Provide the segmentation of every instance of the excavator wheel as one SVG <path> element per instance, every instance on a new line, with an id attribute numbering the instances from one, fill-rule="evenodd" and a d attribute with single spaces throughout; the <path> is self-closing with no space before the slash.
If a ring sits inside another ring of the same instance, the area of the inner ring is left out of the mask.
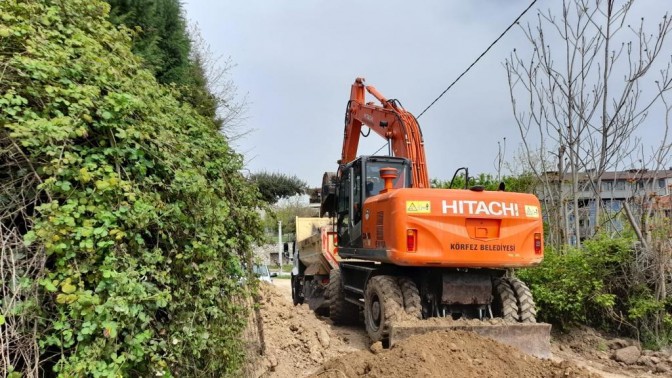
<path id="1" fill-rule="evenodd" d="M 329 302 L 329 314 L 330 318 L 334 324 L 341 324 L 345 325 L 352 324 L 356 324 L 359 320 L 359 307 L 356 305 L 346 301 L 341 280 L 340 270 L 336 269 L 332 269 L 330 272 L 329 283 L 327 287 L 326 296 Z"/>
<path id="2" fill-rule="evenodd" d="M 421 298 L 417 287 L 414 281 L 407 277 L 400 277 L 398 280 L 400 288 L 402 293 L 404 309 L 407 314 L 414 318 L 418 319 L 422 319 L 422 307 Z"/>
<path id="3" fill-rule="evenodd" d="M 536 323 L 536 307 L 530 289 L 520 280 L 516 278 L 508 278 L 508 282 L 512 288 L 517 300 L 519 318 L 521 323 Z"/>
<path id="4" fill-rule="evenodd" d="M 519 322 L 519 315 L 518 306 L 515 294 L 512 288 L 507 280 L 503 278 L 497 278 L 493 280 L 494 293 L 493 309 L 494 315 L 502 318 L 507 321 L 514 322 Z"/>
<path id="5" fill-rule="evenodd" d="M 391 325 L 392 321 L 396 320 L 399 313 L 403 311 L 403 296 L 396 277 L 384 275 L 372 277 L 366 287 L 364 299 L 364 314 L 365 326 L 368 334 L 373 342 L 381 341 L 384 346 L 389 346 L 389 338 Z"/>

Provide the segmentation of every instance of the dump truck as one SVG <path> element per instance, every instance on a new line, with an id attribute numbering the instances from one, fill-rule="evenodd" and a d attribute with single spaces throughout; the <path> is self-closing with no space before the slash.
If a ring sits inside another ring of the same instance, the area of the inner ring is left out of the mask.
<path id="1" fill-rule="evenodd" d="M 329 310 L 326 291 L 329 281 L 330 272 L 338 267 L 339 258 L 335 252 L 336 234 L 333 230 L 333 220 L 326 217 L 296 217 L 295 250 L 293 260 L 294 265 L 291 274 L 292 299 L 295 305 L 306 303 L 310 309 L 319 314 L 327 315 Z"/>
<path id="2" fill-rule="evenodd" d="M 409 335 L 439 329 L 460 329 L 472 331 L 517 347 L 530 354 L 542 357 L 550 356 L 550 325 L 536 322 L 535 304 L 529 288 L 514 275 L 514 269 L 536 266 L 543 260 L 543 230 L 539 200 L 532 194 L 507 192 L 503 184 L 495 191 L 469 185 L 468 169 L 464 187 L 457 189 L 431 189 L 426 163 L 423 137 L 417 119 L 396 100 L 386 98 L 362 78 L 356 78 L 346 109 L 343 147 L 337 172 L 323 174 L 321 193 L 319 236 L 323 241 L 319 249 L 313 248 L 319 264 L 313 261 L 308 247 L 311 236 L 303 236 L 304 250 L 298 242 L 298 261 L 304 264 L 303 274 L 299 268 L 295 279 L 303 295 L 295 304 L 305 300 L 314 302 L 310 307 L 329 315 L 334 324 L 358 323 L 361 318 L 372 341 L 388 346 Z M 360 137 L 369 135 L 372 131 L 387 141 L 389 154 L 385 156 L 356 156 Z M 374 96 L 380 104 L 365 101 L 366 92 Z"/>

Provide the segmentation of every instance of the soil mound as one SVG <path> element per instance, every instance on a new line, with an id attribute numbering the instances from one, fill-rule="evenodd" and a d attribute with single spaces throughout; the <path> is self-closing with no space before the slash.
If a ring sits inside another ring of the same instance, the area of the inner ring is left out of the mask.
<path id="1" fill-rule="evenodd" d="M 351 327 L 333 326 L 328 318 L 317 316 L 305 305 L 293 306 L 289 294 L 289 283 L 279 279 L 274 285 L 261 284 L 260 310 L 262 317 L 266 354 L 252 361 L 246 377 L 302 377 L 314 372 L 312 377 L 335 378 L 362 377 L 442 377 L 454 375 L 462 378 L 477 377 L 516 377 L 600 377 L 570 362 L 543 360 L 523 354 L 516 349 L 469 332 L 457 331 L 439 331 L 410 337 L 397 343 L 390 350 L 383 350 L 379 342 L 371 346 L 363 327 Z"/>
<path id="2" fill-rule="evenodd" d="M 581 362 L 587 366 L 594 366 L 599 365 L 599 369 L 615 374 L 640 377 L 667 376 L 672 376 L 672 347 L 657 351 L 642 349 L 640 344 L 635 340 L 616 337 L 588 327 L 576 327 L 576 328 L 555 332 L 553 336 L 553 354 L 560 358 Z M 625 358 L 628 353 L 630 358 Z"/>
<path id="3" fill-rule="evenodd" d="M 559 362 L 538 359 L 524 354 L 513 348 L 469 332 L 457 331 L 436 331 L 430 333 L 412 336 L 396 344 L 390 350 L 382 350 L 374 345 L 371 350 L 355 352 L 328 361 L 312 376 L 326 378 L 365 377 L 434 377 L 457 376 L 465 378 L 472 377 L 518 378 L 575 377 L 600 377 L 567 361 Z"/>
<path id="4" fill-rule="evenodd" d="M 273 285 L 261 283 L 261 310 L 266 348 L 266 354 L 263 361 L 265 373 L 260 374 L 266 377 L 299 377 L 304 376 L 315 370 L 326 361 L 334 357 L 365 348 L 363 338 L 358 330 L 345 327 L 333 327 L 329 319 L 315 315 L 306 305 L 295 306 L 282 294 L 281 289 Z"/>

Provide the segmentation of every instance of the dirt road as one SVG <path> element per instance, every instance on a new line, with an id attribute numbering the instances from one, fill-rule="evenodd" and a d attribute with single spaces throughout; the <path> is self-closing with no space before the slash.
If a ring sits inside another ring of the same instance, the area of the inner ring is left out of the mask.
<path id="1" fill-rule="evenodd" d="M 304 305 L 294 307 L 291 300 L 290 279 L 275 279 L 273 285 L 262 285 L 262 299 L 261 308 L 267 352 L 261 363 L 265 367 L 259 371 L 262 377 L 303 377 L 307 376 L 340 378 L 347 377 L 388 377 L 445 376 L 448 372 L 463 377 L 568 377 L 659 377 L 665 374 L 653 374 L 654 370 L 645 366 L 623 366 L 610 358 L 600 345 L 608 343 L 592 331 L 580 332 L 560 342 L 554 341 L 552 348 L 554 355 L 551 360 L 540 360 L 523 354 L 514 349 L 469 333 L 449 332 L 421 335 L 405 340 L 388 350 L 382 350 L 372 347 L 363 327 L 334 326 L 328 318 L 317 316 Z"/>
<path id="2" fill-rule="evenodd" d="M 276 278 L 275 280 L 274 278 L 273 284 L 279 289 L 278 292 L 281 293 L 284 298 L 291 302 L 292 301 L 291 292 L 291 280 L 289 279 L 280 279 Z"/>

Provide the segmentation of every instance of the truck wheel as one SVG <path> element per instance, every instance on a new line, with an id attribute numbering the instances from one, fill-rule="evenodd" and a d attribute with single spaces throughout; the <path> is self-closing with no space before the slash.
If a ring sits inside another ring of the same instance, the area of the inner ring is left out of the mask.
<path id="1" fill-rule="evenodd" d="M 329 310 L 330 318 L 334 324 L 341 324 L 345 325 L 358 323 L 359 317 L 359 307 L 352 303 L 346 301 L 341 278 L 340 270 L 336 269 L 332 269 L 330 272 L 329 283 L 326 292 L 326 296 L 329 302 Z"/>
<path id="2" fill-rule="evenodd" d="M 415 319 L 422 319 L 422 307 L 420 294 L 418 289 L 414 281 L 407 277 L 400 277 L 398 280 L 400 288 L 402 293 L 404 309 L 406 313 Z"/>
<path id="3" fill-rule="evenodd" d="M 520 280 L 516 278 L 507 278 L 512 288 L 517 300 L 518 310 L 520 322 L 525 323 L 536 323 L 536 307 L 530 289 Z"/>
<path id="4" fill-rule="evenodd" d="M 303 304 L 304 300 L 302 291 L 302 287 L 300 279 L 296 276 L 292 274 L 291 277 L 291 282 L 292 298 L 294 306 L 298 305 Z"/>
<path id="5" fill-rule="evenodd" d="M 519 320 L 517 300 L 513 291 L 507 280 L 502 278 L 497 278 L 493 280 L 494 291 L 493 312 L 495 316 L 503 318 L 505 321 L 516 322 L 520 321 Z"/>
<path id="6" fill-rule="evenodd" d="M 396 278 L 392 276 L 381 275 L 371 278 L 367 284 L 365 292 L 364 305 L 364 312 L 365 326 L 368 334 L 373 342 L 381 341 L 384 345 L 389 343 L 389 335 L 391 322 L 396 319 L 399 313 L 403 311 L 403 299 L 401 291 Z"/>

